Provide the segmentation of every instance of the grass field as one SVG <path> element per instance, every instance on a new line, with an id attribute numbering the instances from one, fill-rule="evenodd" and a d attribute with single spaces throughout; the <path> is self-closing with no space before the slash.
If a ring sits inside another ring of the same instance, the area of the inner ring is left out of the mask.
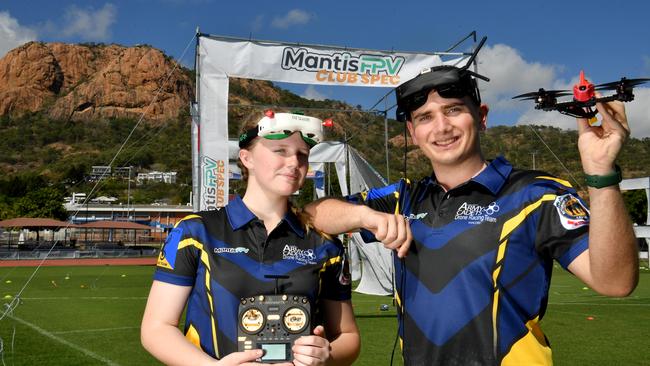
<path id="1" fill-rule="evenodd" d="M 22 294 L 20 304 L 0 321 L 0 365 L 154 365 L 159 364 L 141 348 L 139 338 L 139 326 L 154 267 L 138 266 L 116 266 L 80 267 L 43 267 L 38 271 Z M 650 271 L 642 268 L 640 283 L 636 291 L 628 298 L 614 299 L 599 296 L 563 271 L 555 271 L 548 310 L 542 325 L 553 347 L 555 364 L 560 365 L 650 365 Z M 395 312 L 390 298 L 355 294 L 353 300 L 363 344 L 361 357 L 355 365 L 389 365 L 396 330 Z M 12 299 L 6 297 L 18 293 L 35 270 L 29 267 L 0 267 L 0 302 L 3 315 Z M 394 365 L 402 365 L 398 349 Z M 389 304 L 389 311 L 380 311 L 381 304 Z"/>

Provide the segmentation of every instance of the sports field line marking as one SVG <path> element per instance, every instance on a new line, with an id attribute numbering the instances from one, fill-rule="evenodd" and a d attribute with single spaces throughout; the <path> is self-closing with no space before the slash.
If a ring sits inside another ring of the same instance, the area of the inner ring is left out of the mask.
<path id="1" fill-rule="evenodd" d="M 63 344 L 84 354 L 87 356 L 104 363 L 108 365 L 119 366 L 119 364 L 112 361 L 82 347 L 77 345 L 58 337 L 51 333 L 41 328 L 34 324 L 28 322 L 16 316 L 9 315 L 7 316 L 31 328 L 44 336 Z"/>
<path id="2" fill-rule="evenodd" d="M 553 313 L 568 314 L 572 315 L 576 315 L 581 316 L 589 315 L 592 313 L 584 313 L 570 312 L 554 310 Z"/>
<path id="3" fill-rule="evenodd" d="M 101 332 L 107 332 L 121 330 L 125 330 L 140 329 L 140 327 L 138 326 L 131 326 L 127 327 L 117 327 L 111 328 L 89 329 L 82 329 L 76 330 L 62 331 L 50 332 L 53 334 L 58 334 L 56 335 L 65 334 L 80 333 Z"/>

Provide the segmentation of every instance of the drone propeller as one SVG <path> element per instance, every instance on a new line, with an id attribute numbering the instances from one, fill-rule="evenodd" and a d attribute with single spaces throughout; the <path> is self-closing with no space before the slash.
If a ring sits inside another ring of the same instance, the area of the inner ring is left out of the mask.
<path id="1" fill-rule="evenodd" d="M 541 88 L 536 92 L 532 92 L 526 93 L 513 97 L 512 99 L 530 100 L 537 99 L 540 97 L 556 97 L 563 96 L 572 95 L 572 93 L 566 90 L 545 90 Z"/>
<path id="2" fill-rule="evenodd" d="M 650 81 L 650 78 L 646 78 L 628 79 L 624 77 L 619 81 L 613 82 L 596 85 L 595 90 L 615 90 L 622 85 L 626 87 L 633 87 Z"/>

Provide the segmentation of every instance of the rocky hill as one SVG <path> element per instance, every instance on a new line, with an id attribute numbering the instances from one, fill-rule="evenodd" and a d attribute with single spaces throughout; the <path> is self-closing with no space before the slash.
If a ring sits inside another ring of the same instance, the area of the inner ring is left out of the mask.
<path id="1" fill-rule="evenodd" d="M 145 119 L 156 121 L 176 118 L 180 110 L 187 107 L 193 91 L 191 77 L 171 59 L 158 50 L 147 46 L 127 47 L 116 45 L 78 45 L 72 44 L 31 42 L 11 51 L 0 60 L 0 115 L 20 115 L 26 112 L 45 111 L 50 118 L 69 120 L 88 120 L 100 118 L 139 118 L 144 111 Z"/>

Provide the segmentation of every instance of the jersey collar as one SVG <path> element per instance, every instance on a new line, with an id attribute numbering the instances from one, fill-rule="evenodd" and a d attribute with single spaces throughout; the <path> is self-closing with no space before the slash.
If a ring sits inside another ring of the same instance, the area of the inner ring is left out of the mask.
<path id="1" fill-rule="evenodd" d="M 502 156 L 498 156 L 497 158 L 491 161 L 487 168 L 471 180 L 483 185 L 495 195 L 499 192 L 504 185 L 513 168 L 511 164 Z"/>
<path id="2" fill-rule="evenodd" d="M 502 156 L 498 156 L 496 159 L 492 160 L 488 166 L 480 173 L 470 180 L 482 185 L 488 189 L 492 194 L 496 195 L 501 189 L 503 187 L 513 168 L 511 164 Z M 423 179 L 424 184 L 431 188 L 439 185 L 434 172 L 432 175 Z M 461 184 L 465 185 L 466 183 Z"/>
<path id="3" fill-rule="evenodd" d="M 256 219 L 256 217 L 248 208 L 244 203 L 239 195 L 235 195 L 233 200 L 230 201 L 225 207 L 227 214 L 228 219 L 231 226 L 233 230 L 239 229 L 254 219 Z"/>
<path id="4" fill-rule="evenodd" d="M 230 201 L 225 207 L 229 222 L 233 230 L 238 230 L 253 220 L 258 218 L 253 212 L 249 210 L 239 195 L 235 195 L 233 200 Z M 293 231 L 301 237 L 304 237 L 305 232 L 301 223 L 294 213 L 290 211 L 285 214 L 283 219 Z"/>

